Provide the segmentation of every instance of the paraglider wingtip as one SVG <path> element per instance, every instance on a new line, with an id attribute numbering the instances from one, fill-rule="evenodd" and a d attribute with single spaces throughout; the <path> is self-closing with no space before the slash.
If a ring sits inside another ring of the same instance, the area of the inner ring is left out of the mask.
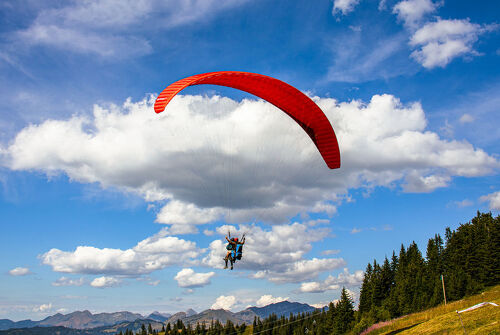
<path id="1" fill-rule="evenodd" d="M 341 163 L 339 162 L 334 162 L 336 163 L 328 164 L 328 167 L 333 170 L 334 169 L 339 169 L 341 167 Z"/>

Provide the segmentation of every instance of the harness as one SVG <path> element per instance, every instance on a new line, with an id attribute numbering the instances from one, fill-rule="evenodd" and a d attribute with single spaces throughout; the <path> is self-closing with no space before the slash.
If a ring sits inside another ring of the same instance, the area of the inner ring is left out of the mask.
<path id="1" fill-rule="evenodd" d="M 239 260 L 241 260 L 242 256 L 242 251 L 243 245 L 241 244 L 237 244 L 237 246 L 235 252 L 235 258 Z"/>
<path id="2" fill-rule="evenodd" d="M 232 240 L 230 241 L 234 243 L 227 243 L 226 248 L 229 252 L 230 250 L 231 259 L 235 261 L 237 260 L 241 260 L 242 259 L 243 245 L 245 237 L 245 234 L 243 234 L 241 242 L 236 242 L 235 239 L 230 239 Z"/>
<path id="3" fill-rule="evenodd" d="M 241 260 L 242 256 L 242 251 L 243 245 L 238 243 L 236 247 L 236 249 L 231 248 L 231 257 L 235 260 Z"/>

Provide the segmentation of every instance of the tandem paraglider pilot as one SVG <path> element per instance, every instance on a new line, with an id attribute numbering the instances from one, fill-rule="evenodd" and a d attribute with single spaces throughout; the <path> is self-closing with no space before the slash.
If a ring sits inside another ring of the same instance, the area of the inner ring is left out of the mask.
<path id="1" fill-rule="evenodd" d="M 228 236 L 225 237 L 228 242 L 226 249 L 228 250 L 225 259 L 224 257 L 225 265 L 224 269 L 228 269 L 228 259 L 231 263 L 231 270 L 233 270 L 233 265 L 236 261 L 237 260 L 241 260 L 242 256 L 242 247 L 245 242 L 245 237 L 244 234 L 240 242 L 237 237 L 229 239 Z"/>

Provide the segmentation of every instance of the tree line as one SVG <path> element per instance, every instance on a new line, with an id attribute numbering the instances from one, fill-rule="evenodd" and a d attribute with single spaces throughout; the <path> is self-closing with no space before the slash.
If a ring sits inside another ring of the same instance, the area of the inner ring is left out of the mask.
<path id="1" fill-rule="evenodd" d="M 185 325 L 182 320 L 178 320 L 172 324 L 168 323 L 162 326 L 161 333 L 167 335 L 230 335 L 228 334 L 239 335 L 243 334 L 246 328 L 246 324 L 239 325 L 235 325 L 232 321 L 228 320 L 224 325 L 217 320 L 212 320 L 208 325 L 205 323 L 198 323 L 194 328 L 189 324 Z M 131 330 L 128 329 L 124 332 L 120 331 L 117 335 L 157 335 L 161 332 L 152 328 L 150 323 L 147 328 L 143 323 L 141 326 L 141 330 L 135 333 Z"/>
<path id="2" fill-rule="evenodd" d="M 398 255 L 394 250 L 390 260 L 386 257 L 381 265 L 375 260 L 367 265 L 361 289 L 357 319 L 358 323 L 363 323 L 359 327 L 426 309 L 435 306 L 444 302 L 444 291 L 447 301 L 457 300 L 479 292 L 485 288 L 500 283 L 500 216 L 493 217 L 491 213 L 478 213 L 470 222 L 460 225 L 456 230 L 452 230 L 448 227 L 445 231 L 445 240 L 438 234 L 428 240 L 425 259 L 414 241 L 407 248 L 402 244 Z"/>

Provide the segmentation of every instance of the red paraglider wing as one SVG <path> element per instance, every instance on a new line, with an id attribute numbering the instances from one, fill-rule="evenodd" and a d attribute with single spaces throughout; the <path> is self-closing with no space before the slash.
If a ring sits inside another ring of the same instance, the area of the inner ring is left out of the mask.
<path id="1" fill-rule="evenodd" d="M 274 78 L 258 74 L 234 71 L 222 71 L 195 75 L 180 80 L 172 84 L 163 90 L 156 100 L 154 107 L 156 113 L 162 112 L 173 97 L 183 89 L 189 86 L 204 84 L 209 84 L 229 87 L 241 90 L 257 96 L 275 105 L 295 120 L 308 134 L 315 144 L 327 165 L 331 169 L 340 168 L 340 153 L 335 133 L 329 121 L 322 111 L 311 99 L 295 88 L 288 84 Z"/>

